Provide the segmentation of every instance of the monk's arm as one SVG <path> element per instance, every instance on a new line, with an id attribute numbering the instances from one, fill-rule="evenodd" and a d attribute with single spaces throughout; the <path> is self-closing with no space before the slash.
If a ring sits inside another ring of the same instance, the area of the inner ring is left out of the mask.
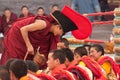
<path id="1" fill-rule="evenodd" d="M 32 54 L 34 54 L 32 51 L 34 50 L 31 50 L 33 48 L 28 37 L 28 32 L 30 32 L 44 29 L 46 26 L 46 22 L 42 20 L 36 20 L 34 23 L 27 25 L 21 28 L 20 31 L 25 42 L 27 49 L 28 52 L 30 52 L 30 49 Z"/>

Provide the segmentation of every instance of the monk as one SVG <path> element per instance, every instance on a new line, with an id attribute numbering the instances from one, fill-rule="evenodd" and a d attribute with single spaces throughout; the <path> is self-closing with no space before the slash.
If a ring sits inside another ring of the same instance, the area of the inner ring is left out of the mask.
<path id="1" fill-rule="evenodd" d="M 2 16 L 2 22 L 1 23 L 2 25 L 0 29 L 2 29 L 0 31 L 5 35 L 6 35 L 11 26 L 12 23 L 16 21 L 17 17 L 18 16 L 9 9 L 10 8 L 5 8 L 4 10 L 4 14 Z"/>
<path id="2" fill-rule="evenodd" d="M 28 7 L 24 5 L 24 6 L 21 7 L 21 13 L 19 17 L 20 18 L 25 17 L 34 16 L 34 14 L 29 12 L 29 8 Z"/>
<path id="3" fill-rule="evenodd" d="M 36 50 L 40 45 L 40 51 L 42 54 L 43 52 L 46 57 L 47 57 L 47 52 L 48 54 L 49 50 L 54 49 L 56 48 L 56 44 L 58 41 L 58 36 L 56 35 L 63 33 L 58 24 L 53 24 L 55 23 L 50 24 L 50 21 L 47 20 L 47 18 L 35 17 L 28 17 L 30 18 L 25 18 L 17 21 L 14 23 L 6 36 L 6 37 L 3 42 L 4 46 L 5 46 L 3 54 L 1 60 L 1 64 L 3 64 L 10 58 L 15 58 L 24 59 L 26 53 L 29 53 L 30 54 L 27 59 L 31 59 L 32 55 L 34 55 L 34 50 Z M 57 31 L 58 33 L 55 32 L 55 29 L 59 30 Z"/>
<path id="4" fill-rule="evenodd" d="M 108 56 L 104 56 L 104 49 L 101 45 L 97 44 L 93 44 L 95 45 L 92 45 L 90 49 L 90 53 L 89 56 L 100 64 L 103 69 L 106 73 L 105 75 L 106 75 L 108 80 L 119 80 L 117 78 L 118 74 L 118 70 L 119 70 L 118 66 L 114 60 L 110 57 Z"/>
<path id="5" fill-rule="evenodd" d="M 35 17 L 33 16 L 25 18 L 21 18 L 13 24 L 12 25 L 12 26 L 3 42 L 4 46 L 4 49 L 3 54 L 1 59 L 0 64 L 5 64 L 6 61 L 10 58 L 29 59 L 33 59 L 34 52 L 39 46 L 40 48 L 39 52 L 45 56 L 46 58 L 47 59 L 49 51 L 57 48 L 57 42 L 58 42 L 60 37 L 59 36 L 66 32 L 75 30 L 74 32 L 74 34 L 76 30 L 80 35 L 81 37 L 79 38 L 85 38 L 89 36 L 91 31 L 91 25 L 87 26 L 85 26 L 86 28 L 81 28 L 85 30 L 80 31 L 78 27 L 81 25 L 77 22 L 81 20 L 74 21 L 77 19 L 71 18 L 69 17 L 73 16 L 74 18 L 76 14 L 77 17 L 80 17 L 81 15 L 78 14 L 70 8 L 66 6 L 65 6 L 61 12 L 60 11 L 56 11 L 53 13 L 52 13 L 50 18 L 42 16 L 44 17 L 37 16 Z M 89 23 L 88 19 L 82 16 L 82 17 L 80 18 L 83 20 L 84 20 L 85 25 Z M 88 34 L 84 34 L 80 32 L 84 31 Z M 70 12 L 71 15 L 67 15 L 69 14 L 66 12 Z M 87 27 L 89 29 L 86 29 Z M 27 54 L 28 56 L 25 55 Z M 82 19 L 83 17 L 84 19 Z"/>
<path id="6" fill-rule="evenodd" d="M 38 7 L 37 10 L 37 15 L 40 16 L 47 16 L 47 13 L 46 15 L 45 11 L 43 7 Z"/>

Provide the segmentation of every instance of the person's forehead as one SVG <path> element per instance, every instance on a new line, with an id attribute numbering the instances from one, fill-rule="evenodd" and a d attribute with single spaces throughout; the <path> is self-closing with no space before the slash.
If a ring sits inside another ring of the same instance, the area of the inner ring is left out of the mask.
<path id="1" fill-rule="evenodd" d="M 89 51 L 95 51 L 97 50 L 93 47 L 89 49 L 91 50 Z"/>
<path id="2" fill-rule="evenodd" d="M 48 56 L 51 57 L 52 57 L 53 53 L 54 52 L 50 52 Z"/>
<path id="3" fill-rule="evenodd" d="M 64 45 L 64 43 L 63 42 L 59 42 L 58 45 Z"/>

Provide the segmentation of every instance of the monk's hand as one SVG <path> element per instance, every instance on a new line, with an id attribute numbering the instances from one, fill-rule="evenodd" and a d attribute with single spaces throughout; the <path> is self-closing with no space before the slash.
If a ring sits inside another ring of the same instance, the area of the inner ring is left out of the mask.
<path id="1" fill-rule="evenodd" d="M 27 47 L 27 50 L 28 54 L 34 55 L 34 49 L 32 45 L 31 45 Z"/>

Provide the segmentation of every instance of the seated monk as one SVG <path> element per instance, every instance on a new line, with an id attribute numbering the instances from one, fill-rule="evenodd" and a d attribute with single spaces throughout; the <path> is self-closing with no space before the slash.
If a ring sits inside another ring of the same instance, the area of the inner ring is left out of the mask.
<path id="1" fill-rule="evenodd" d="M 65 64 L 67 68 L 69 68 L 76 65 L 78 63 L 76 62 L 78 61 L 74 60 L 74 55 L 72 51 L 68 48 L 64 48 L 62 49 L 65 55 L 66 55 L 66 59 L 64 64 Z"/>
<path id="2" fill-rule="evenodd" d="M 104 54 L 104 49 L 101 45 L 97 44 L 95 44 L 91 46 L 90 51 L 90 57 L 92 58 L 99 63 L 106 73 L 107 79 L 110 79 L 111 80 L 112 77 L 112 80 L 117 80 L 117 68 L 118 70 L 117 65 L 113 60 L 113 59 L 107 56 L 103 56 Z"/>
<path id="3" fill-rule="evenodd" d="M 66 69 L 66 67 L 64 63 L 65 61 L 65 55 L 63 51 L 61 50 L 55 50 L 51 52 L 50 52 L 48 56 L 48 62 L 47 60 L 48 67 L 51 72 L 51 75 L 54 76 L 59 72 L 64 69 Z"/>
<path id="4" fill-rule="evenodd" d="M 91 70 L 94 76 L 94 79 L 97 80 L 107 80 L 105 75 L 103 74 L 105 74 L 102 69 L 100 65 L 95 61 L 89 57 L 87 56 L 83 56 L 80 61 L 79 64 L 80 65 L 87 67 Z"/>

